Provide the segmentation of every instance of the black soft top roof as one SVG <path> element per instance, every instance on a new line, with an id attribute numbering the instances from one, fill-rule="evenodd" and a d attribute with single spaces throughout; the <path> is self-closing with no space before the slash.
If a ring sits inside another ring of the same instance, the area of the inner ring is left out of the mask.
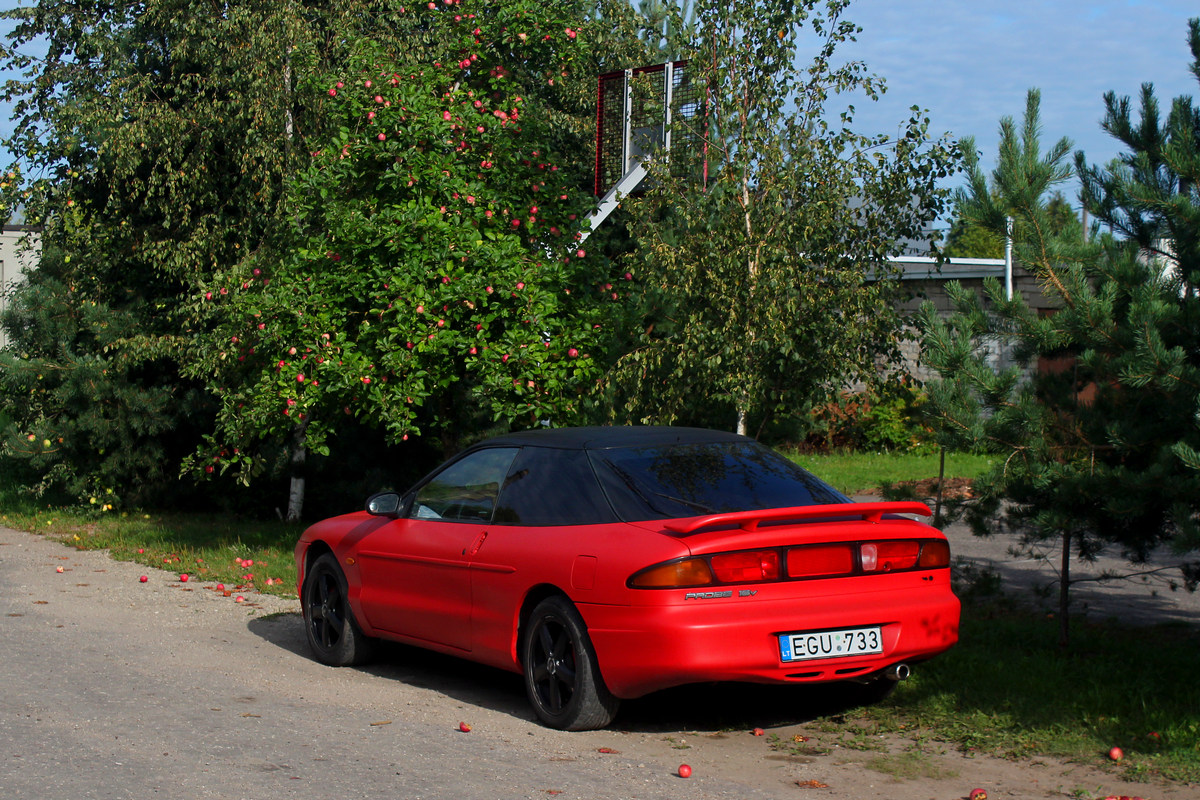
<path id="1" fill-rule="evenodd" d="M 660 426 L 594 426 L 596 427 L 546 428 L 512 433 L 493 438 L 480 443 L 469 449 L 498 446 L 533 446 L 559 449 L 586 450 L 677 444 L 750 441 L 745 437 L 733 433 L 697 428 Z"/>

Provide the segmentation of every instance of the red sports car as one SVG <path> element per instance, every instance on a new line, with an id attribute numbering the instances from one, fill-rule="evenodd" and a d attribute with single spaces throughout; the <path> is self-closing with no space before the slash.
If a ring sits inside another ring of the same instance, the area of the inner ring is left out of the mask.
<path id="1" fill-rule="evenodd" d="M 913 502 L 855 503 L 791 462 L 748 438 L 713 431 L 661 426 L 537 430 L 497 437 L 467 449 L 402 495 L 389 492 L 370 497 L 366 510 L 318 522 L 303 534 L 295 550 L 307 638 L 318 661 L 337 666 L 360 663 L 376 638 L 404 642 L 522 673 L 536 716 L 548 726 L 569 730 L 599 729 L 613 721 L 620 700 L 687 683 L 721 681 L 776 683 L 858 681 L 866 693 L 882 696 L 916 663 L 950 648 L 957 640 L 960 604 L 950 589 L 950 549 L 942 532 L 902 515 L 929 515 L 926 505 Z"/>

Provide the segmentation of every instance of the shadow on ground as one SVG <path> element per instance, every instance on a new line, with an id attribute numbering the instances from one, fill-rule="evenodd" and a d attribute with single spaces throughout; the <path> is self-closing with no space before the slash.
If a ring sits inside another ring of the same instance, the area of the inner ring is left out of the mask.
<path id="1" fill-rule="evenodd" d="M 847 711 L 859 704 L 855 684 L 830 684 L 815 686 L 778 686 L 725 683 L 683 686 L 625 702 L 611 728 L 618 731 L 647 732 L 767 728 L 795 724 Z M 381 642 L 372 662 L 354 669 L 377 677 L 436 692 L 465 703 L 484 707 L 532 722 L 534 718 L 520 675 L 410 646 Z M 275 646 L 302 657 L 310 657 L 301 617 L 297 612 L 253 619 L 248 626 L 251 632 Z"/>

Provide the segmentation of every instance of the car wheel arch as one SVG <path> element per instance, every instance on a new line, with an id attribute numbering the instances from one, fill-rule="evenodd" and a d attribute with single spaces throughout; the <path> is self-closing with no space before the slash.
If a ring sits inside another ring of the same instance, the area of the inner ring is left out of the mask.
<path id="1" fill-rule="evenodd" d="M 321 540 L 315 540 L 308 545 L 305 552 L 304 565 L 304 574 L 308 573 L 315 561 L 325 554 L 333 552 L 331 547 L 325 542 Z"/>
<path id="2" fill-rule="evenodd" d="M 527 631 L 530 617 L 534 609 L 543 601 L 554 596 L 560 596 L 575 606 L 574 600 L 562 589 L 552 584 L 541 584 L 532 587 L 528 590 L 521 604 L 514 622 L 514 633 L 511 644 L 513 663 L 520 666 L 521 662 L 520 654 L 522 641 Z"/>
<path id="3" fill-rule="evenodd" d="M 537 606 L 547 599 L 556 596 L 562 598 L 571 605 L 583 620 L 586 629 L 587 621 L 575 600 L 564 590 L 554 584 L 542 584 L 530 588 L 525 597 L 518 612 L 514 628 L 514 635 L 511 642 L 513 662 L 519 671 L 523 666 L 521 655 L 524 637 L 528 630 L 530 619 Z M 603 676 L 603 670 L 599 654 L 594 654 L 599 672 Z"/>
<path id="4" fill-rule="evenodd" d="M 306 551 L 304 561 L 304 574 L 299 576 L 299 583 L 303 583 L 304 578 L 318 559 L 327 554 L 333 556 L 347 581 L 347 596 L 358 623 L 363 630 L 373 637 L 378 635 L 362 614 L 359 598 L 361 588 L 357 580 L 351 581 L 348 573 L 347 566 L 337 554 L 333 547 L 323 540 L 317 539 L 310 543 Z"/>
<path id="5" fill-rule="evenodd" d="M 351 666 L 370 661 L 376 642 L 359 624 L 356 618 L 357 611 L 350 602 L 347 580 L 335 554 L 331 549 L 326 548 L 306 564 L 306 572 L 300 587 L 301 610 L 307 638 L 316 660 L 331 666 Z"/>

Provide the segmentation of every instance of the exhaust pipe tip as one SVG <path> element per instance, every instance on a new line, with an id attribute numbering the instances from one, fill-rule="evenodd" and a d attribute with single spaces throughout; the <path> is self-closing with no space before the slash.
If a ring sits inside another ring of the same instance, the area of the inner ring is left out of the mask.
<path id="1" fill-rule="evenodd" d="M 910 667 L 904 663 L 900 663 L 892 666 L 885 670 L 884 675 L 887 679 L 899 682 L 907 679 L 911 673 Z"/>

